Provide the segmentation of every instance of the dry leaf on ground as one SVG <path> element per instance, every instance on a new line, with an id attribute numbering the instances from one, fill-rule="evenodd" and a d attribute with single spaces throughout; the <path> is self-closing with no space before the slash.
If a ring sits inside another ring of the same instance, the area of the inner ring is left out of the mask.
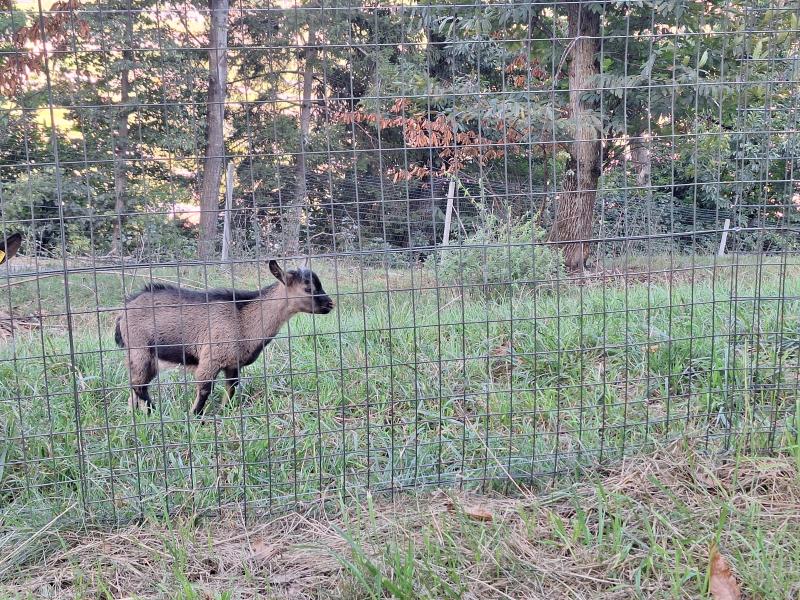
<path id="1" fill-rule="evenodd" d="M 472 504 L 470 505 L 462 505 L 460 508 L 464 515 L 474 520 L 489 522 L 493 520 L 493 516 L 491 512 L 484 507 L 476 504 Z M 456 505 L 451 501 L 446 503 L 450 510 L 456 511 Z"/>
<path id="2" fill-rule="evenodd" d="M 741 597 L 741 590 L 729 565 L 716 546 L 712 546 L 710 550 L 710 576 L 709 591 L 713 600 L 739 600 Z"/>
<path id="3" fill-rule="evenodd" d="M 485 509 L 479 506 L 468 506 L 464 508 L 464 513 L 470 518 L 481 521 L 492 521 L 493 517 L 492 513 Z"/>
<path id="4" fill-rule="evenodd" d="M 252 550 L 251 559 L 263 562 L 267 562 L 276 556 L 279 552 L 279 548 L 272 544 L 266 542 L 263 540 L 257 539 L 251 541 L 250 546 Z"/>
<path id="5" fill-rule="evenodd" d="M 719 486 L 709 471 L 707 471 L 702 468 L 698 468 L 693 474 L 694 480 L 700 485 L 708 489 L 715 489 Z"/>

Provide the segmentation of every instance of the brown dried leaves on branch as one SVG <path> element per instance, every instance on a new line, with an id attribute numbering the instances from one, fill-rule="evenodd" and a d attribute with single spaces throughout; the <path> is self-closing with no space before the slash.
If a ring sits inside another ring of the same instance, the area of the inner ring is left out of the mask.
<path id="1" fill-rule="evenodd" d="M 535 58 L 531 59 L 527 54 L 523 53 L 518 55 L 508 63 L 504 70 L 511 78 L 511 81 L 515 87 L 523 88 L 534 83 L 538 83 L 543 80 L 549 79 L 548 73 L 542 68 L 539 60 Z"/>
<path id="2" fill-rule="evenodd" d="M 16 51 L 0 62 L 0 93 L 11 96 L 16 94 L 21 86 L 26 82 L 31 75 L 44 71 L 46 58 L 53 60 L 59 51 L 66 48 L 71 36 L 76 32 L 85 38 L 90 34 L 87 22 L 76 17 L 75 12 L 79 6 L 78 0 L 64 0 L 54 3 L 41 19 L 37 19 L 32 25 L 17 29 L 13 34 L 10 41 Z M 11 0 L 0 0 L 0 10 L 12 10 Z"/>
<path id="3" fill-rule="evenodd" d="M 495 140 L 470 130 L 459 131 L 456 123 L 446 115 L 440 114 L 433 119 L 420 114 L 406 116 L 402 114 L 409 105 L 408 99 L 398 98 L 389 110 L 392 115 L 384 116 L 359 110 L 341 113 L 337 117 L 338 121 L 345 124 L 368 124 L 382 129 L 397 128 L 401 129 L 406 147 L 420 149 L 436 149 L 443 165 L 437 174 L 444 175 L 456 173 L 468 163 L 476 161 L 483 165 L 506 154 L 519 154 L 524 146 L 519 143 L 526 136 L 525 128 L 510 122 L 495 125 L 504 130 L 504 138 Z M 431 174 L 430 167 L 419 165 L 397 170 L 393 174 L 393 181 L 421 179 Z"/>

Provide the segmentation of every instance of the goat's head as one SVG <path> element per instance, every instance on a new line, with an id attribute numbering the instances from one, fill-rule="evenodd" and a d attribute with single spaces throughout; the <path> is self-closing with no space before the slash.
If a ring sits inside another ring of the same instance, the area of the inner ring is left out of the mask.
<path id="1" fill-rule="evenodd" d="M 22 242 L 22 235 L 19 233 L 15 233 L 1 241 L 0 242 L 0 264 L 2 264 L 13 257 L 16 254 L 20 247 Z"/>
<path id="2" fill-rule="evenodd" d="M 272 260 L 269 262 L 270 272 L 286 287 L 286 294 L 293 312 L 298 312 L 322 314 L 327 314 L 331 312 L 335 305 L 333 301 L 324 290 L 318 276 L 305 265 L 297 270 L 283 271 L 276 261 Z"/>

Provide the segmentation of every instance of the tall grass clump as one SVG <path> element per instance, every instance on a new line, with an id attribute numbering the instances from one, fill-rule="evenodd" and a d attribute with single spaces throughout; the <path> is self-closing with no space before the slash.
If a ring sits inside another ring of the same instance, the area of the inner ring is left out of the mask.
<path id="1" fill-rule="evenodd" d="M 553 281 L 563 275 L 563 257 L 561 251 L 544 243 L 545 232 L 531 220 L 516 220 L 512 218 L 503 218 L 487 213 L 482 226 L 470 235 L 466 236 L 461 244 L 439 249 L 438 275 L 441 280 L 468 286 L 482 286 L 486 289 L 503 289 L 508 285 L 515 286 Z"/>

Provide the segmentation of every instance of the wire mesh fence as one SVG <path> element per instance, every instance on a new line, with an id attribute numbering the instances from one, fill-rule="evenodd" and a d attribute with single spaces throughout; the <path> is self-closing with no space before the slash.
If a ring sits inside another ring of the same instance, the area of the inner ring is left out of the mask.
<path id="1" fill-rule="evenodd" d="M 800 442 L 800 197 L 797 93 L 800 69 L 797 2 L 354 2 L 211 0 L 210 5 L 133 0 L 107 2 L 0 0 L 0 204 L 5 245 L 0 256 L 0 519 L 51 517 L 74 505 L 90 520 L 125 520 L 150 512 L 202 511 L 236 503 L 254 515 L 342 495 L 448 486 L 507 491 L 540 484 L 684 437 L 710 451 L 796 451 Z"/>

